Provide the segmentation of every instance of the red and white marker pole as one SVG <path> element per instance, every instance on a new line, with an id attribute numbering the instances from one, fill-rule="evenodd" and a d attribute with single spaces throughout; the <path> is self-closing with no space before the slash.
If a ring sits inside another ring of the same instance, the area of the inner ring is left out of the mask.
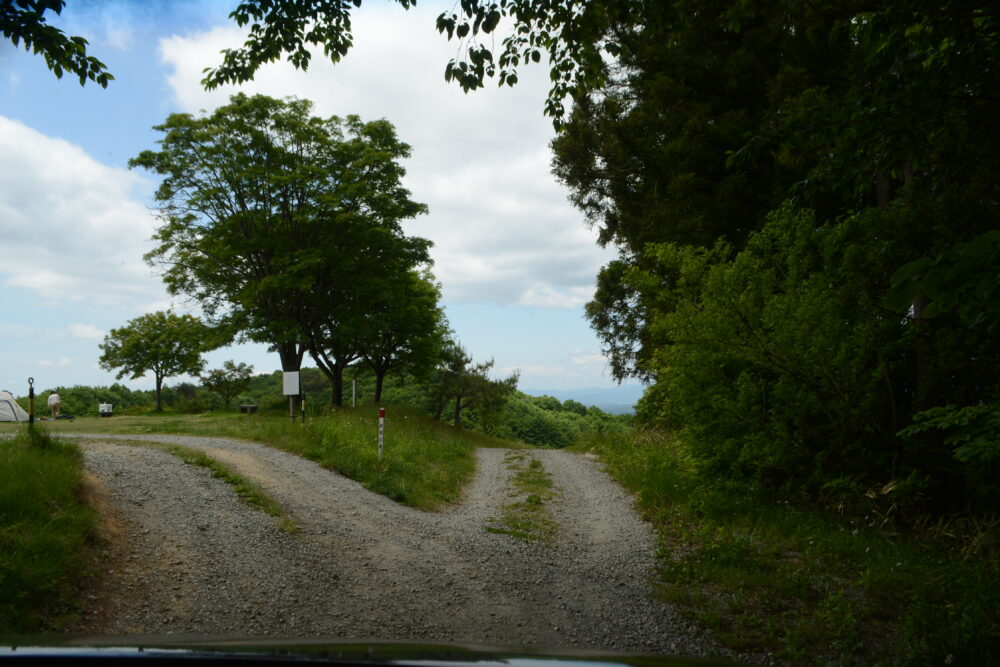
<path id="1" fill-rule="evenodd" d="M 379 408 L 378 435 L 378 460 L 381 461 L 383 456 L 384 440 L 385 408 Z"/>

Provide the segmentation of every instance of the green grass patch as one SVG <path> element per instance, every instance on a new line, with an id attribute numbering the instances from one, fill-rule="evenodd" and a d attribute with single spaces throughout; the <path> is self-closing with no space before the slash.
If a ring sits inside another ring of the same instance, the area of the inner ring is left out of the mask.
<path id="1" fill-rule="evenodd" d="M 919 528 L 891 528 L 876 516 L 847 516 L 825 508 L 805 505 L 795 499 L 765 500 L 699 480 L 691 460 L 674 440 L 662 435 L 636 432 L 632 435 L 590 439 L 577 447 L 599 453 L 610 473 L 638 496 L 641 507 L 657 526 L 661 542 L 659 595 L 713 630 L 718 640 L 735 649 L 769 649 L 793 664 L 997 664 L 1000 654 L 1000 523 L 965 519 Z"/>
<path id="2" fill-rule="evenodd" d="M 290 534 L 298 533 L 299 528 L 292 519 L 288 517 L 283 507 L 260 487 L 219 461 L 196 449 L 175 445 L 135 441 L 134 444 L 158 449 L 177 456 L 187 464 L 206 468 L 211 471 L 213 477 L 220 479 L 232 486 L 240 500 L 254 508 L 278 519 L 280 528 Z"/>
<path id="3" fill-rule="evenodd" d="M 94 562 L 92 546 L 97 523 L 97 514 L 81 500 L 83 484 L 82 456 L 74 444 L 52 438 L 39 425 L 30 431 L 23 426 L 12 438 L 0 438 L 0 634 L 31 633 L 56 630 L 74 613 L 77 587 Z"/>
<path id="4" fill-rule="evenodd" d="M 555 532 L 556 525 L 549 515 L 546 503 L 557 496 L 550 477 L 539 460 L 526 451 L 516 451 L 505 456 L 505 464 L 515 473 L 512 478 L 514 490 L 512 497 L 519 499 L 504 506 L 499 518 L 488 523 L 484 528 L 490 532 L 508 534 L 525 541 L 548 541 Z"/>
<path id="5" fill-rule="evenodd" d="M 365 487 L 406 505 L 432 511 L 459 500 L 464 486 L 473 478 L 475 467 L 474 451 L 478 447 L 519 447 L 523 445 L 471 431 L 459 429 L 404 408 L 387 407 L 384 456 L 379 462 L 377 451 L 377 407 L 340 408 L 309 417 L 305 423 L 274 414 L 213 413 L 200 415 L 161 415 L 113 417 L 109 419 L 83 418 L 64 424 L 52 422 L 65 432 L 129 434 L 175 434 L 232 437 L 266 444 L 315 461 L 361 483 Z"/>

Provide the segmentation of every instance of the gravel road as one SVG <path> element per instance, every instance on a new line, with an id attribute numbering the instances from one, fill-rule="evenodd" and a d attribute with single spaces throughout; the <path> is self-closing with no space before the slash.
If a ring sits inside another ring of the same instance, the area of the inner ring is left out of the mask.
<path id="1" fill-rule="evenodd" d="M 478 472 L 461 503 L 441 513 L 428 513 L 399 505 L 315 463 L 269 447 L 228 439 L 173 436 L 129 436 L 122 438 L 177 444 L 202 450 L 257 483 L 282 504 L 302 530 L 292 536 L 280 530 L 276 520 L 239 502 L 231 486 L 163 451 L 115 442 L 116 437 L 79 435 L 87 466 L 105 500 L 110 544 L 106 570 L 89 597 L 90 605 L 75 631 L 90 634 L 182 635 L 196 637 L 311 637 L 378 640 L 439 641 L 562 649 L 606 649 L 699 656 L 720 654 L 708 639 L 666 605 L 650 598 L 656 544 L 651 527 L 636 515 L 632 501 L 590 458 L 561 451 L 533 450 L 561 494 L 550 506 L 558 528 L 552 544 L 528 543 L 483 529 L 511 499 L 510 473 L 503 459 L 508 450 L 478 449 Z"/>

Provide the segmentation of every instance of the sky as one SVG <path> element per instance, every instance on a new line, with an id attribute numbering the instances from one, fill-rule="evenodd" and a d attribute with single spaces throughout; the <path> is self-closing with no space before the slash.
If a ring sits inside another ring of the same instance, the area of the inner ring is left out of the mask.
<path id="1" fill-rule="evenodd" d="M 283 62 L 263 67 L 251 83 L 206 92 L 200 84 L 204 69 L 221 62 L 220 50 L 242 44 L 242 31 L 227 17 L 237 0 L 146 0 L 142 2 L 69 0 L 61 16 L 46 14 L 54 26 L 89 39 L 89 52 L 103 61 L 115 78 L 105 90 L 89 81 L 83 88 L 72 74 L 57 80 L 41 58 L 0 40 L 0 388 L 26 395 L 28 377 L 34 377 L 36 389 L 82 384 L 100 386 L 116 382 L 114 374 L 98 368 L 99 344 L 109 331 L 142 314 L 165 309 L 198 314 L 197 304 L 167 293 L 161 280 L 141 258 L 153 245 L 156 174 L 127 168 L 128 159 L 155 147 L 160 134 L 152 129 L 174 112 L 198 113 L 222 105 L 237 91 L 312 100 L 316 116 L 359 114 L 363 120 L 386 118 L 412 150 L 404 182 L 414 200 L 428 205 L 430 213 L 403 223 L 405 233 L 432 240 L 433 272 L 442 285 L 442 304 L 457 338 L 477 361 L 494 358 L 498 375 L 518 369 L 522 391 L 616 387 L 596 337 L 584 317 L 583 305 L 592 297 L 596 272 L 615 255 L 612 248 L 602 248 L 550 170 L 552 125 L 542 112 L 549 81 L 545 62 L 523 69 L 516 87 L 499 89 L 495 83 L 467 95 L 443 78 L 444 66 L 457 49 L 434 29 L 434 17 L 454 4 L 428 1 L 408 11 L 390 2 L 368 4 L 352 13 L 354 48 L 336 66 L 317 53 L 306 73 Z M 263 345 L 239 344 L 207 354 L 208 369 L 229 359 L 252 364 L 258 373 L 280 369 L 278 358 Z M 152 388 L 152 378 L 125 379 L 133 388 Z M 635 385 L 619 388 L 623 395 L 635 395 Z"/>

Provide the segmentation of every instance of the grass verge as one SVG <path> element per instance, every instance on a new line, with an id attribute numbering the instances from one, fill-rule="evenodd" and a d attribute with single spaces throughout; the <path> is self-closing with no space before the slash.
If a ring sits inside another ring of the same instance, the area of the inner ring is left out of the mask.
<path id="1" fill-rule="evenodd" d="M 11 438 L 0 439 L 0 634 L 31 633 L 56 630 L 75 610 L 75 590 L 94 562 L 92 546 L 98 517 L 81 499 L 83 484 L 82 456 L 74 444 L 52 438 L 39 426 L 30 431 L 23 427 Z"/>
<path id="2" fill-rule="evenodd" d="M 548 541 L 554 533 L 556 525 L 549 515 L 546 503 L 557 496 L 550 477 L 539 460 L 524 451 L 515 451 L 504 457 L 508 468 L 515 472 L 512 481 L 515 491 L 512 496 L 520 499 L 504 505 L 499 518 L 488 523 L 484 528 L 490 532 L 508 534 L 525 541 Z"/>
<path id="3" fill-rule="evenodd" d="M 211 471 L 213 477 L 220 479 L 232 486 L 240 500 L 254 508 L 278 519 L 279 527 L 288 534 L 295 534 L 300 529 L 286 513 L 283 507 L 260 487 L 219 461 L 210 457 L 201 451 L 183 446 L 135 441 L 131 444 L 159 449 L 176 456 L 187 464 L 202 467 Z"/>
<path id="4" fill-rule="evenodd" d="M 304 425 L 285 416 L 266 414 L 249 415 L 218 413 L 199 415 L 157 415 L 110 418 L 81 418 L 65 423 L 53 422 L 53 430 L 72 432 L 130 434 L 184 434 L 240 438 L 268 445 L 308 458 L 357 481 L 370 490 L 383 494 L 398 502 L 431 512 L 460 499 L 463 487 L 471 480 L 475 470 L 475 448 L 480 447 L 524 447 L 519 444 L 451 426 L 406 409 L 391 407 L 387 408 L 384 456 L 380 462 L 377 453 L 377 408 L 341 408 L 308 418 Z"/>
<path id="5" fill-rule="evenodd" d="M 721 642 L 735 649 L 767 649 L 793 664 L 998 664 L 1000 654 L 1000 524 L 966 519 L 923 529 L 890 529 L 875 516 L 847 516 L 788 500 L 767 501 L 697 482 L 692 463 L 676 442 L 663 435 L 637 433 L 587 441 L 577 447 L 598 452 L 612 475 L 636 494 L 640 505 L 657 526 L 661 541 L 660 596 L 710 628 Z"/>

